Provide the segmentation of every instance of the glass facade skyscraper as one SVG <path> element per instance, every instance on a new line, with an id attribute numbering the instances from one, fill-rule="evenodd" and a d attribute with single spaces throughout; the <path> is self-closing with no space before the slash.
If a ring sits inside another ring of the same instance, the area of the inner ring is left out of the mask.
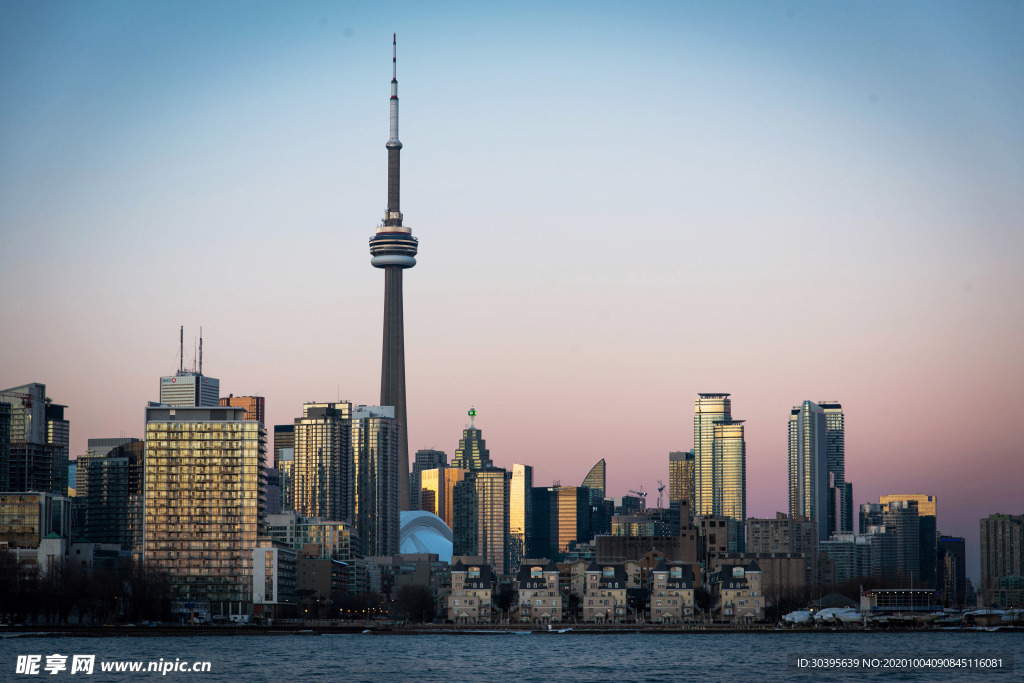
<path id="1" fill-rule="evenodd" d="M 808 518 L 814 523 L 817 542 L 828 540 L 830 533 L 828 521 L 828 492 L 827 433 L 825 412 L 815 403 L 805 400 L 801 405 L 792 409 L 789 420 L 789 457 L 788 462 L 789 492 L 789 515 L 793 518 L 800 516 Z"/>
<path id="2" fill-rule="evenodd" d="M 236 408 L 178 407 L 159 406 L 146 408 L 145 503 L 144 558 L 169 574 L 175 600 L 209 602 L 211 615 L 247 612 L 252 601 L 252 554 L 265 519 L 265 429 L 261 423 L 243 420 L 244 411 Z"/>
<path id="3" fill-rule="evenodd" d="M 741 522 L 745 519 L 746 480 L 745 475 L 745 447 L 743 421 L 732 419 L 729 393 L 701 393 L 695 403 L 694 429 L 695 491 L 693 515 L 709 515 L 729 517 Z"/>
<path id="4" fill-rule="evenodd" d="M 175 375 L 162 377 L 160 381 L 160 403 L 173 406 L 219 406 L 219 380 L 196 372 L 180 370 Z"/>
<path id="5" fill-rule="evenodd" d="M 303 406 L 303 416 L 294 420 L 294 462 L 292 472 L 293 509 L 303 516 L 337 520 L 353 519 L 353 498 L 351 464 L 351 402 L 334 403 L 308 403 Z"/>
<path id="6" fill-rule="evenodd" d="M 530 465 L 513 464 L 510 488 L 510 516 L 509 520 L 510 534 L 510 562 L 513 572 L 518 570 L 521 561 L 525 558 L 532 557 L 532 527 L 533 521 L 532 512 L 533 469 Z"/>
<path id="7" fill-rule="evenodd" d="M 669 504 L 686 501 L 692 506 L 694 495 L 694 471 L 695 461 L 693 451 L 685 451 L 681 452 L 669 452 Z"/>
<path id="8" fill-rule="evenodd" d="M 845 420 L 842 405 L 834 401 L 819 401 L 818 405 L 825 412 L 826 428 L 826 458 L 828 470 L 831 476 L 830 484 L 834 487 L 835 502 L 829 507 L 829 533 L 852 533 L 854 517 L 851 487 L 846 485 L 845 472 Z"/>
<path id="9" fill-rule="evenodd" d="M 475 427 L 476 410 L 472 407 L 469 412 L 471 423 L 463 432 L 463 436 L 453 459 L 452 466 L 474 471 L 493 467 L 485 441 L 480 430 Z"/>
<path id="10" fill-rule="evenodd" d="M 606 494 L 606 464 L 605 459 L 601 458 L 592 468 L 583 480 L 582 486 L 589 488 L 589 504 L 595 505 L 604 499 Z"/>
<path id="11" fill-rule="evenodd" d="M 363 554 L 369 556 L 396 555 L 399 549 L 399 512 L 403 505 L 399 498 L 400 452 L 400 429 L 392 406 L 358 406 L 352 411 L 351 426 L 352 467 L 355 475 L 354 520 Z"/>

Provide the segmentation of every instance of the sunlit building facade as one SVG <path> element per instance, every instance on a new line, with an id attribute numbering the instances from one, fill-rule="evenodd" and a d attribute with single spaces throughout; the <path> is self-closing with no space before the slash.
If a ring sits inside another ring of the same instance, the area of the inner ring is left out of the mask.
<path id="1" fill-rule="evenodd" d="M 218 406 L 219 400 L 219 380 L 196 372 L 180 370 L 175 375 L 160 377 L 160 403 L 172 406 Z"/>
<path id="2" fill-rule="evenodd" d="M 398 553 L 401 503 L 399 496 L 400 453 L 401 441 L 394 408 L 389 406 L 358 406 L 353 409 L 351 420 L 351 461 L 354 474 L 354 500 L 353 519 L 363 555 L 370 556 L 394 555 Z"/>
<path id="3" fill-rule="evenodd" d="M 447 454 L 442 451 L 431 449 L 421 449 L 416 452 L 409 481 L 410 500 L 408 510 L 424 510 L 420 499 L 421 481 L 421 473 L 425 470 L 447 466 Z"/>
<path id="4" fill-rule="evenodd" d="M 448 466 L 425 470 L 420 473 L 420 491 L 421 509 L 436 515 L 442 519 L 449 528 L 454 528 L 454 489 L 457 483 L 463 480 L 469 470 Z"/>
<path id="5" fill-rule="evenodd" d="M 532 557 L 532 528 L 533 524 L 532 509 L 533 469 L 531 465 L 513 464 L 510 486 L 510 504 L 509 522 L 510 544 L 510 573 L 518 571 L 521 562 L 524 558 Z"/>
<path id="6" fill-rule="evenodd" d="M 503 469 L 494 467 L 484 470 L 467 472 L 464 480 L 456 485 L 453 497 L 454 501 L 453 554 L 484 557 L 499 575 L 511 572 L 510 534 L 510 495 L 511 473 Z"/>
<path id="7" fill-rule="evenodd" d="M 252 602 L 252 558 L 260 529 L 265 524 L 264 471 L 266 462 L 264 425 L 244 420 L 244 411 L 236 408 L 150 406 L 146 410 L 144 558 L 169 574 L 174 600 L 209 602 L 211 615 L 247 612 Z"/>
<path id="8" fill-rule="evenodd" d="M 219 400 L 219 406 L 240 407 L 246 409 L 245 419 L 249 421 L 256 421 L 266 424 L 265 417 L 265 397 L 257 396 L 234 396 L 233 394 L 228 397 L 221 397 Z"/>
<path id="9" fill-rule="evenodd" d="M 302 516 L 338 520 L 351 519 L 354 512 L 353 505 L 351 438 L 351 402 L 332 403 L 308 403 L 303 406 L 303 416 L 294 421 L 294 463 L 292 467 L 292 508 Z"/>
<path id="10" fill-rule="evenodd" d="M 592 538 L 588 489 L 581 487 L 554 487 L 537 487 L 532 490 L 534 531 L 533 545 L 534 549 L 531 554 L 559 561 L 563 559 L 573 543 L 589 542 Z"/>
<path id="11" fill-rule="evenodd" d="M 692 505 L 694 497 L 695 467 L 694 451 L 669 452 L 669 504 L 686 501 Z"/>
<path id="12" fill-rule="evenodd" d="M 745 519 L 746 488 L 745 471 L 745 447 L 743 421 L 732 419 L 730 394 L 720 393 L 701 393 L 695 403 L 694 431 L 695 489 L 693 515 L 720 515 L 730 517 L 741 522 Z"/>
<path id="13" fill-rule="evenodd" d="M 587 487 L 590 492 L 590 504 L 594 505 L 605 498 L 606 492 L 606 464 L 605 459 L 601 458 L 592 468 L 583 480 L 582 486 Z"/>

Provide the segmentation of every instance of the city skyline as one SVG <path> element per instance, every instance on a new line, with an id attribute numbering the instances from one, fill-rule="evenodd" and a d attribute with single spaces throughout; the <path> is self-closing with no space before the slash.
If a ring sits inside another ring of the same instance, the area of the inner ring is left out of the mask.
<path id="1" fill-rule="evenodd" d="M 0 75 L 11 96 L 0 103 L 0 228 L 3 232 L 0 387 L 42 382 L 71 423 L 71 456 L 84 453 L 88 437 L 143 436 L 145 402 L 156 399 L 155 380 L 179 367 L 174 326 L 205 327 L 205 366 L 229 394 L 266 396 L 268 426 L 290 423 L 308 401 L 374 404 L 379 384 L 379 281 L 365 264 L 366 228 L 382 204 L 380 137 L 388 36 L 403 34 L 407 199 L 431 241 L 407 298 L 409 449 L 437 448 L 453 456 L 468 405 L 476 405 L 496 465 L 531 464 L 536 486 L 579 482 L 596 459 L 607 459 L 610 496 L 666 478 L 668 452 L 692 448 L 691 400 L 701 391 L 722 389 L 742 404 L 747 452 L 747 515 L 765 518 L 787 508 L 786 413 L 798 401 L 823 395 L 842 402 L 846 418 L 846 473 L 857 505 L 899 491 L 931 491 L 942 498 L 941 532 L 968 538 L 969 575 L 977 576 L 978 520 L 994 513 L 1017 514 L 1019 443 L 1010 429 L 1022 403 L 1021 272 L 1024 135 L 1019 120 L 1019 8 L 865 4 L 848 11 L 816 6 L 597 6 L 589 13 L 527 5 L 433 15 L 413 5 L 391 13 L 325 6 L 196 9 L 171 3 L 160 7 L 11 5 L 0 8 Z M 618 419 L 597 422 L 593 410 L 612 404 Z"/>

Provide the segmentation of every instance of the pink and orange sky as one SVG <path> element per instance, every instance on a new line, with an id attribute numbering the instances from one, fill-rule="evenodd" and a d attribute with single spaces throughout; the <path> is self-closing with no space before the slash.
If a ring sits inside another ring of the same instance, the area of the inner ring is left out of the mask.
<path id="1" fill-rule="evenodd" d="M 4 3 L 0 17 L 0 387 L 42 381 L 55 401 L 69 405 L 73 455 L 84 450 L 87 438 L 143 434 L 143 405 L 158 396 L 158 378 L 176 368 L 178 326 L 185 324 L 188 343 L 204 327 L 204 366 L 226 393 L 265 395 L 271 425 L 291 422 L 305 402 L 340 398 L 373 405 L 379 397 L 383 276 L 369 265 L 368 240 L 384 211 L 390 35 L 398 32 L 404 221 L 420 239 L 419 265 L 404 278 L 410 448 L 438 447 L 453 455 L 472 404 L 496 465 L 532 464 L 537 483 L 579 483 L 594 462 L 605 457 L 612 496 L 667 480 L 667 452 L 691 448 L 693 401 L 701 391 L 732 393 L 734 417 L 747 420 L 748 515 L 765 516 L 786 508 L 786 426 L 789 408 L 805 400 L 840 400 L 847 414 L 847 471 L 857 505 L 887 493 L 922 492 L 939 496 L 939 529 L 967 537 L 971 574 L 977 576 L 978 519 L 993 512 L 1023 513 L 1020 418 L 1024 411 L 1024 127 L 1024 48 L 1021 4 L 884 3 L 544 4 L 348 7 L 334 3 L 96 4 Z"/>

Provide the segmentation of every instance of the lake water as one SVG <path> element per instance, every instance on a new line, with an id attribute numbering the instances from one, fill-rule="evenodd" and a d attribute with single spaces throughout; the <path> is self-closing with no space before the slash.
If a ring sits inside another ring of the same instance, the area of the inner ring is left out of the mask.
<path id="1" fill-rule="evenodd" d="M 70 680 L 105 681 L 149 680 L 222 682 L 338 680 L 351 681 L 403 681 L 498 680 L 531 681 L 728 680 L 909 680 L 916 681 L 949 680 L 1024 681 L 1024 632 L 985 632 L 867 633 L 827 632 L 774 632 L 750 634 L 636 634 L 426 635 L 410 636 L 372 635 L 143 637 L 82 638 L 78 637 L 0 638 L 0 680 Z M 1004 667 L 1013 658 L 1013 670 L 929 669 L 918 671 L 857 668 L 796 671 L 789 660 L 801 657 L 810 660 L 819 657 L 858 659 L 912 658 L 1004 658 Z M 209 673 L 105 673 L 100 670 L 103 661 L 210 661 Z M 96 655 L 93 675 L 69 674 L 72 654 Z M 16 675 L 18 655 L 42 655 L 39 675 Z M 68 669 L 52 675 L 44 670 L 47 655 L 66 655 Z"/>

